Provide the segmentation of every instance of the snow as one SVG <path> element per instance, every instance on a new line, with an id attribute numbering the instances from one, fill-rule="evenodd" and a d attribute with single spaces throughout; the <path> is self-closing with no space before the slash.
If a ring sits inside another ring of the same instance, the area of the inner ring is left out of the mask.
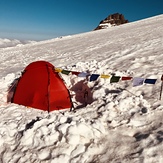
<path id="1" fill-rule="evenodd" d="M 106 29 L 48 40 L 40 42 L 27 44 L 22 46 L 0 48 L 0 113 L 0 162 L 5 163 L 25 163 L 29 162 L 50 163 L 105 163 L 112 162 L 133 163 L 138 162 L 151 163 L 155 162 L 159 163 L 163 163 L 163 157 L 162 153 L 163 149 L 163 103 L 160 99 L 161 80 L 162 70 L 163 48 L 163 15 L 159 15 L 151 18 Z M 54 111 L 49 113 L 15 104 L 6 102 L 7 91 L 8 87 L 15 78 L 19 77 L 21 73 L 28 64 L 38 60 L 45 60 L 51 63 L 57 68 L 94 74 L 104 74 L 109 75 L 113 73 L 120 76 L 128 76 L 146 78 L 157 79 L 155 85 L 145 84 L 134 87 L 132 81 L 120 81 L 116 83 L 110 83 L 110 79 L 99 78 L 95 81 L 90 82 L 87 78 L 74 75 L 69 75 L 61 74 L 65 81 L 68 88 L 72 95 L 72 99 L 76 108 L 73 113 L 68 110 L 60 111 Z M 85 105 L 84 93 L 85 89 L 88 91 L 87 105 Z"/>
<path id="2" fill-rule="evenodd" d="M 109 28 L 115 25 L 116 24 L 106 23 L 102 23 L 98 25 L 101 26 L 102 26 L 103 29 Z"/>

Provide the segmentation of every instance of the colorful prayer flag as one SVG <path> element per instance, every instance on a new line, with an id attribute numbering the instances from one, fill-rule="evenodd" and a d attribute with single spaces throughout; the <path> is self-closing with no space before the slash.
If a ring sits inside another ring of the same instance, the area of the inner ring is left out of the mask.
<path id="1" fill-rule="evenodd" d="M 144 79 L 145 78 L 136 77 L 134 78 L 133 79 L 133 86 L 138 86 L 143 85 Z"/>
<path id="2" fill-rule="evenodd" d="M 84 72 L 80 72 L 78 75 L 78 77 L 86 77 L 90 74 Z"/>
<path id="3" fill-rule="evenodd" d="M 119 81 L 121 77 L 119 76 L 115 76 L 113 75 L 110 80 L 110 83 L 118 82 Z"/>
<path id="4" fill-rule="evenodd" d="M 122 77 L 121 80 L 131 80 L 133 78 L 131 77 Z"/>
<path id="5" fill-rule="evenodd" d="M 99 77 L 103 78 L 107 79 L 105 78 L 110 78 L 110 75 L 107 75 L 101 74 L 101 76 Z"/>
<path id="6" fill-rule="evenodd" d="M 90 81 L 94 81 L 98 79 L 97 78 L 101 75 L 96 74 L 92 74 L 90 78 Z"/>
<path id="7" fill-rule="evenodd" d="M 57 68 L 55 68 L 55 72 L 61 72 L 62 70 L 63 69 Z"/>
<path id="8" fill-rule="evenodd" d="M 61 73 L 68 75 L 70 72 L 71 71 L 63 70 L 62 69 Z"/>
<path id="9" fill-rule="evenodd" d="M 72 71 L 71 73 L 78 76 L 80 73 L 81 72 Z"/>
<path id="10" fill-rule="evenodd" d="M 149 84 L 155 84 L 157 79 L 145 79 L 144 83 Z"/>

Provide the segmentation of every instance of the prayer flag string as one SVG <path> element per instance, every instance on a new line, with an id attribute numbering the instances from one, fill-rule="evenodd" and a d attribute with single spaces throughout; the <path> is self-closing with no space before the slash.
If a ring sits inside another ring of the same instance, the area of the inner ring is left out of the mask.
<path id="1" fill-rule="evenodd" d="M 71 74 L 74 75 L 78 76 L 79 77 L 86 77 L 90 76 L 89 77 L 90 82 L 95 81 L 100 77 L 101 78 L 106 79 L 110 79 L 110 83 L 116 83 L 120 81 L 121 79 L 121 81 L 125 81 L 132 80 L 134 88 L 135 86 L 139 86 L 145 84 L 155 84 L 157 80 L 158 79 L 147 79 L 139 77 L 123 76 L 119 76 L 102 74 L 101 75 L 99 74 L 92 74 L 85 72 L 83 72 L 71 71 L 58 68 L 55 68 L 55 72 L 61 73 L 67 75 Z M 163 82 L 163 74 L 161 78 L 162 84 Z M 163 88 L 163 83 L 162 86 Z"/>

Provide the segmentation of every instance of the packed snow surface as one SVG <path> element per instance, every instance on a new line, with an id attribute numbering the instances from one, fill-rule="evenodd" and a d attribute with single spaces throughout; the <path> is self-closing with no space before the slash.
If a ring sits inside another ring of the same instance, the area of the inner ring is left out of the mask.
<path id="1" fill-rule="evenodd" d="M 163 163 L 163 99 L 160 100 L 163 69 L 162 67 L 163 55 L 163 15 L 158 16 L 139 21 L 96 31 L 69 36 L 62 37 L 36 43 L 32 43 L 21 46 L 1 48 L 0 53 L 0 114 L 0 163 L 121 163 Z M 87 78 L 70 75 L 61 74 L 66 83 L 67 87 L 70 91 L 76 109 L 71 113 L 69 109 L 61 111 L 45 112 L 34 108 L 30 108 L 12 103 L 6 103 L 7 89 L 14 79 L 18 77 L 27 65 L 37 60 L 44 60 L 49 62 L 58 68 L 64 69 L 72 71 L 87 72 L 94 74 L 114 74 L 122 76 L 127 76 L 157 79 L 156 84 L 143 84 L 134 88 L 131 81 L 120 81 L 116 83 L 110 83 L 109 79 L 99 78 L 95 81 L 90 82 Z M 87 105 L 85 105 L 84 90 L 88 91 Z"/>

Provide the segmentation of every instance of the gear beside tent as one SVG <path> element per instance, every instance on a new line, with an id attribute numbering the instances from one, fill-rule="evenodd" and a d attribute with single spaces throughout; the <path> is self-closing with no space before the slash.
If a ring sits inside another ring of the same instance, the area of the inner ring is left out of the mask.
<path id="1" fill-rule="evenodd" d="M 63 80 L 59 75 L 56 71 L 55 73 L 54 67 L 51 63 L 44 61 L 37 61 L 29 64 L 24 70 L 21 77 L 13 82 L 8 92 L 7 101 L 8 102 L 10 102 L 42 110 L 50 112 L 51 111 L 72 108 L 72 103 L 69 91 L 66 87 Z"/>

